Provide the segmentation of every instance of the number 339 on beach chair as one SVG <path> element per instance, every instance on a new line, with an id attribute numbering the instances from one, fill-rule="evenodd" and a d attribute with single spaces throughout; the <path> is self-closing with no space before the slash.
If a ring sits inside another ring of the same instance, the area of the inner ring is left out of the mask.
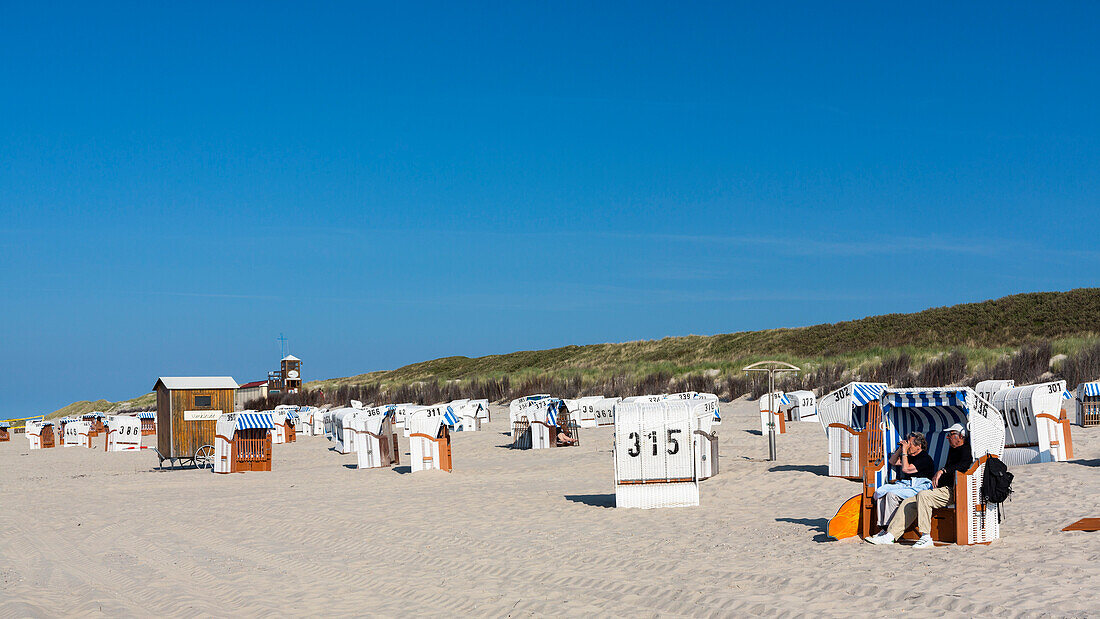
<path id="1" fill-rule="evenodd" d="M 699 504 L 699 477 L 696 460 L 696 408 L 706 408 L 707 402 L 687 400 L 650 403 L 642 402 L 624 402 L 616 405 L 614 449 L 616 506 L 648 508 L 695 506 Z"/>
<path id="2" fill-rule="evenodd" d="M 902 439 L 912 432 L 921 432 L 928 440 L 928 452 L 939 469 L 944 466 L 948 454 L 947 429 L 957 423 L 967 428 L 969 447 L 973 462 L 967 471 L 957 473 L 951 504 L 932 510 L 931 531 L 920 531 L 931 536 L 935 542 L 965 545 L 986 544 L 999 537 L 999 504 L 983 500 L 982 485 L 985 467 L 990 458 L 1001 458 L 1005 445 L 1005 427 L 1003 417 L 991 404 L 970 388 L 958 389 L 933 389 L 885 390 L 880 398 L 881 408 L 871 407 L 872 413 L 881 409 L 881 420 L 874 419 L 874 413 L 867 421 L 868 426 L 881 428 L 881 433 L 874 433 L 864 465 L 863 492 L 845 502 L 829 523 L 829 535 L 836 539 L 858 535 L 865 538 L 876 531 L 877 516 L 874 492 L 878 487 L 894 481 L 896 471 L 885 461 Z M 914 536 L 916 532 L 909 530 L 905 537 Z"/>

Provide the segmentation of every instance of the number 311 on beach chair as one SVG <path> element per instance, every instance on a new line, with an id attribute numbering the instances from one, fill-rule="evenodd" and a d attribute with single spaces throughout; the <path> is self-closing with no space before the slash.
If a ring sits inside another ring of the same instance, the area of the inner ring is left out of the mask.
<path id="1" fill-rule="evenodd" d="M 938 468 L 944 466 L 949 448 L 945 430 L 957 423 L 966 428 L 973 463 L 967 471 L 957 473 L 952 504 L 932 510 L 932 530 L 920 532 L 931 535 L 936 543 L 986 544 L 999 537 L 999 505 L 982 499 L 982 484 L 985 465 L 989 458 L 1001 458 L 1005 447 L 1005 427 L 1003 417 L 991 404 L 970 388 L 958 389 L 934 389 L 884 390 L 880 401 L 881 407 L 872 406 L 866 424 L 871 429 L 868 453 L 865 457 L 862 493 L 846 501 L 828 524 L 828 534 L 835 539 L 857 536 L 866 538 L 877 530 L 874 493 L 877 488 L 895 480 L 896 472 L 886 461 L 889 455 L 910 432 L 920 432 L 926 437 L 929 453 Z M 881 419 L 875 418 L 880 410 Z"/>
<path id="2" fill-rule="evenodd" d="M 702 419 L 714 420 L 713 404 L 702 400 L 672 400 L 657 402 L 624 402 L 616 405 L 614 449 L 616 505 L 620 507 L 650 508 L 695 506 L 699 504 L 700 456 L 710 456 L 709 440 L 697 434 Z M 706 449 L 700 449 L 696 442 L 708 440 Z"/>
<path id="3" fill-rule="evenodd" d="M 409 433 L 411 466 L 412 472 L 436 469 L 450 472 L 452 467 L 450 434 L 444 420 L 442 407 L 438 407 L 422 408 L 408 414 L 406 418 L 406 427 Z"/>

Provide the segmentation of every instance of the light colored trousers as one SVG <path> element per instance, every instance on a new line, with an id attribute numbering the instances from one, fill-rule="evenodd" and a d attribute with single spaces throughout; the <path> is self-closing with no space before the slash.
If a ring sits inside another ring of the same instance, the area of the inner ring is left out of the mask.
<path id="1" fill-rule="evenodd" d="M 919 533 L 930 534 L 932 513 L 932 509 L 947 506 L 953 498 L 953 488 L 936 488 L 936 489 L 920 491 L 916 496 L 908 498 L 901 502 L 890 521 L 887 530 L 895 539 L 900 539 L 908 527 L 916 520 Z"/>

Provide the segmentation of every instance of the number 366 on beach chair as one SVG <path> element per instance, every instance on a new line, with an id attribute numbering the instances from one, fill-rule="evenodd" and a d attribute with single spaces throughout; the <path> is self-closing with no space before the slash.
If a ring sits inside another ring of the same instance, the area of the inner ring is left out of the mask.
<path id="1" fill-rule="evenodd" d="M 714 404 L 703 400 L 670 400 L 658 402 L 624 402 L 616 405 L 614 449 L 616 503 L 618 507 L 652 508 L 694 506 L 699 504 L 699 480 L 717 472 L 717 452 L 711 450 L 712 435 L 705 435 L 702 428 L 708 428 L 714 417 Z"/>
<path id="2" fill-rule="evenodd" d="M 409 433 L 411 466 L 412 472 L 437 469 L 449 472 L 452 470 L 451 445 L 450 434 L 444 420 L 442 407 L 437 406 L 429 408 L 422 408 L 408 414 L 406 418 L 406 427 Z"/>
<path id="3" fill-rule="evenodd" d="M 352 419 L 352 427 L 355 433 L 355 450 L 357 454 L 357 466 L 361 469 L 386 467 L 399 464 L 398 440 L 392 424 L 393 406 L 381 406 L 359 411 Z"/>
<path id="4" fill-rule="evenodd" d="M 966 427 L 973 463 L 968 471 L 957 473 L 952 503 L 944 508 L 933 509 L 931 531 L 922 531 L 939 543 L 986 544 L 999 537 L 999 505 L 984 501 L 982 494 L 983 473 L 988 459 L 1002 457 L 1005 445 L 1005 427 L 1003 417 L 991 404 L 970 388 L 957 389 L 933 389 L 885 390 L 880 398 L 881 407 L 872 406 L 866 424 L 870 429 L 869 452 L 865 457 L 862 493 L 846 501 L 828 524 L 829 535 L 836 539 L 855 536 L 867 537 L 876 531 L 876 521 L 874 493 L 877 488 L 895 480 L 896 471 L 885 461 L 902 439 L 914 431 L 923 433 L 928 443 L 928 452 L 938 468 L 944 466 L 949 448 L 946 429 L 957 423 Z M 910 530 L 906 536 L 915 536 Z"/>

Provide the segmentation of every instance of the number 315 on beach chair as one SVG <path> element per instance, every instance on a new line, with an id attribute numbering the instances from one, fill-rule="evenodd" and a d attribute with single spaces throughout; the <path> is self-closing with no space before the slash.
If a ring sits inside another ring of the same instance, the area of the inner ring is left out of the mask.
<path id="1" fill-rule="evenodd" d="M 716 436 L 708 433 L 714 418 L 714 403 L 702 400 L 672 400 L 657 402 L 626 402 L 616 405 L 614 449 L 616 506 L 645 508 L 695 506 L 699 504 L 699 480 L 717 472 Z"/>

